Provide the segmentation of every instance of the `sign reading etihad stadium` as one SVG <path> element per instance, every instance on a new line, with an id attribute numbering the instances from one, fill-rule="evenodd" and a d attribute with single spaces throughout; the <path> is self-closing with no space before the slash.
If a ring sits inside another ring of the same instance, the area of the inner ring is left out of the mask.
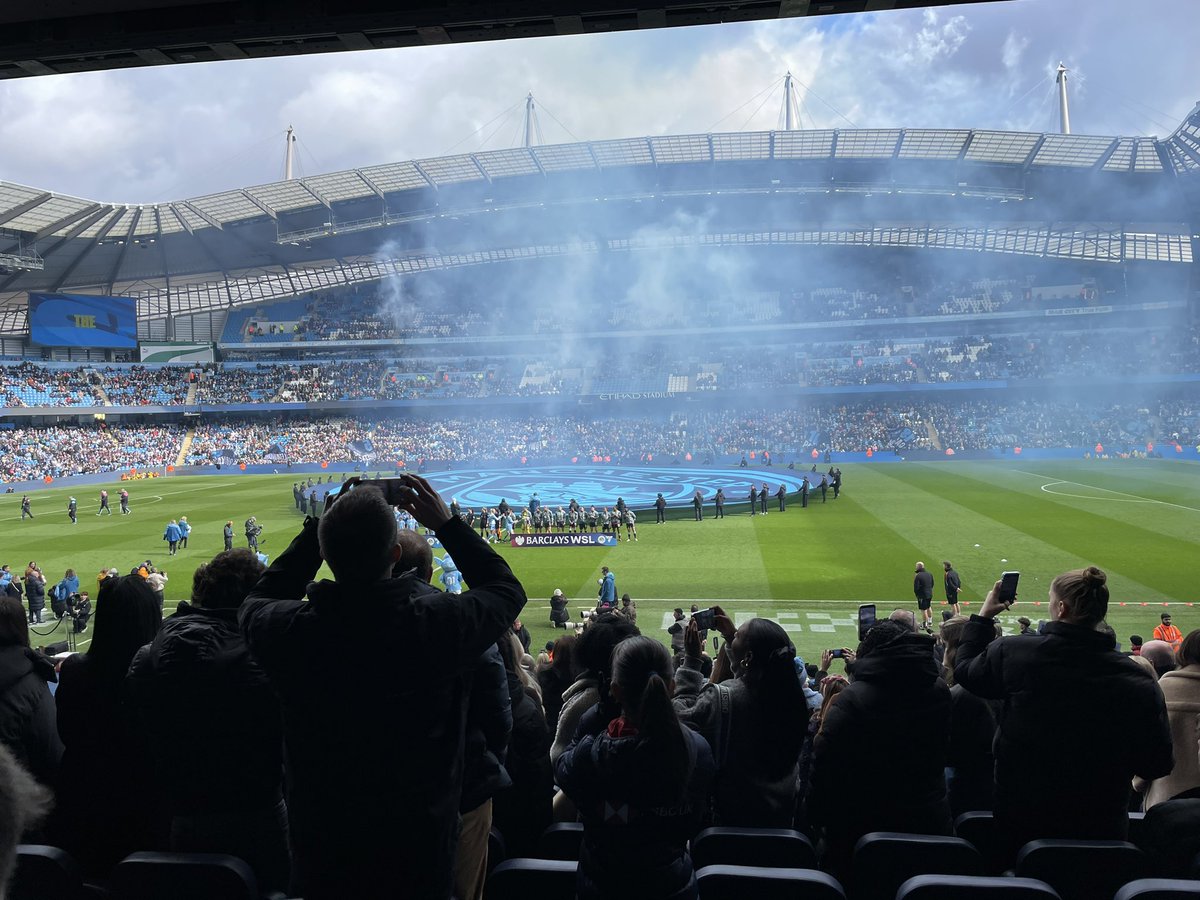
<path id="1" fill-rule="evenodd" d="M 553 547 L 598 546 L 609 547 L 618 545 L 619 541 L 617 535 L 601 533 L 546 533 L 542 534 L 514 535 L 511 540 L 511 546 L 516 547 Z"/>

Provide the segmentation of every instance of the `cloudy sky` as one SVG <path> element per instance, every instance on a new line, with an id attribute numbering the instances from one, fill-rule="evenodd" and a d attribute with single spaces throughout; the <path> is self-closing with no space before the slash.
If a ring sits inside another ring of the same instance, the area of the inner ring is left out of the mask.
<path id="1" fill-rule="evenodd" d="M 523 97 L 531 90 L 542 109 L 540 122 L 545 143 L 658 134 L 772 129 L 779 123 L 783 73 L 789 68 L 800 82 L 803 127 L 974 127 L 1042 131 L 1058 129 L 1052 70 L 1060 59 L 1072 70 L 1072 128 L 1077 133 L 1166 136 L 1200 98 L 1200 53 L 1196 52 L 1198 0 L 1143 0 L 1134 8 L 1125 0 L 1017 0 L 968 6 L 730 25 L 218 63 L 24 79 L 0 83 L 0 179 L 97 200 L 133 203 L 178 199 L 281 179 L 285 129 L 293 124 L 299 137 L 299 174 L 312 174 L 403 159 L 513 146 L 519 137 Z"/>

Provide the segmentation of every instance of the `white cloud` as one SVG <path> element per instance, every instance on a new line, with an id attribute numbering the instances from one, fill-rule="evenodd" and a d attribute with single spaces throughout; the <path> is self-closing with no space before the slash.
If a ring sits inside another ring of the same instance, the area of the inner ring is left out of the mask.
<path id="1" fill-rule="evenodd" d="M 313 56 L 25 79 L 0 85 L 0 178 L 82 196 L 131 202 L 173 199 L 279 179 L 285 128 L 293 123 L 300 138 L 302 169 L 306 174 L 481 148 L 481 138 L 491 135 L 489 149 L 511 145 L 518 132 L 523 97 L 534 91 L 545 138 L 552 142 L 571 141 L 552 116 L 582 140 L 710 130 L 774 129 L 781 106 L 780 78 L 789 67 L 798 80 L 806 127 L 905 127 L 1054 128 L 1051 68 L 1062 58 L 1072 67 L 1072 120 L 1078 131 L 1163 134 L 1191 108 L 1200 68 L 1188 31 L 1170 25 L 1192 13 L 1193 0 L 1147 0 L 1146 10 L 1131 18 L 1121 0 L 1031 0 L 956 8 L 771 21 L 722 26 Z"/>

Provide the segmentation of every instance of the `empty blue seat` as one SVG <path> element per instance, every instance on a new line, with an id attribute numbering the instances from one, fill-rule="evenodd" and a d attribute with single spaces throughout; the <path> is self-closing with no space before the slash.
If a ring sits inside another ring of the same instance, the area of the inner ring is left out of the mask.
<path id="1" fill-rule="evenodd" d="M 920 875 L 909 879 L 902 884 L 896 895 L 896 900 L 1060 900 L 1058 893 L 1049 885 L 1036 879 L 1005 877 L 989 877 L 942 875 Z"/>
<path id="2" fill-rule="evenodd" d="M 168 897 L 172 900 L 259 900 L 255 876 L 249 865 L 239 858 L 222 854 L 139 852 L 130 855 L 120 862 L 113 871 L 109 887 L 112 900 L 161 900 Z"/>
<path id="3" fill-rule="evenodd" d="M 548 826 L 538 840 L 536 857 L 540 859 L 553 860 L 578 861 L 583 835 L 583 824 L 575 822 L 560 822 Z"/>
<path id="4" fill-rule="evenodd" d="M 697 869 L 712 865 L 729 865 L 807 869 L 816 868 L 815 852 L 809 839 L 798 831 L 790 829 L 734 827 L 711 827 L 701 831 L 691 842 L 690 852 L 694 865 Z"/>
<path id="5" fill-rule="evenodd" d="M 1017 876 L 1039 879 L 1051 885 L 1064 900 L 1106 900 L 1113 897 L 1120 886 L 1145 876 L 1146 861 L 1144 854 L 1132 843 L 1120 841 L 1090 841 L 1038 840 L 1027 843 L 1018 854 L 1015 872 Z"/>
<path id="6" fill-rule="evenodd" d="M 1144 878 L 1127 883 L 1117 891 L 1114 900 L 1200 900 L 1200 880 Z"/>
<path id="7" fill-rule="evenodd" d="M 845 900 L 845 893 L 837 880 L 826 873 L 810 869 L 761 867 L 726 865 L 711 865 L 698 870 L 696 874 L 701 900 L 824 900 Z"/>
<path id="8" fill-rule="evenodd" d="M 534 897 L 540 900 L 573 900 L 575 892 L 577 863 L 572 861 L 521 858 L 504 861 L 496 867 L 488 877 L 485 892 L 486 900 L 529 900 Z"/>
<path id="9" fill-rule="evenodd" d="M 16 871 L 7 895 L 14 900 L 78 900 L 82 890 L 82 876 L 77 862 L 65 851 L 59 848 L 45 845 L 18 845 L 17 851 Z"/>
<path id="10" fill-rule="evenodd" d="M 892 900 L 903 883 L 914 876 L 927 874 L 979 876 L 983 874 L 983 860 L 978 850 L 964 839 L 956 837 L 883 832 L 873 832 L 860 838 L 854 850 L 852 896 L 859 900 Z"/>

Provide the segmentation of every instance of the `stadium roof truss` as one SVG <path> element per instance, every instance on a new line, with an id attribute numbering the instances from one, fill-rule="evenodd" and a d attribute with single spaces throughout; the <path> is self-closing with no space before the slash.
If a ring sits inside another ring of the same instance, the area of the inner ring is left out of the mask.
<path id="1" fill-rule="evenodd" d="M 826 193 L 854 195 L 895 194 L 973 198 L 994 202 L 1031 199 L 1030 179 L 1060 179 L 1073 173 L 1174 195 L 1200 187 L 1200 104 L 1169 139 L 943 129 L 854 129 L 671 135 L 518 148 L 383 164 L 159 204 L 135 205 L 94 202 L 0 181 L 0 332 L 22 331 L 28 291 L 67 290 L 140 296 L 142 318 L 249 303 L 387 276 L 516 258 L 590 251 L 586 243 L 552 245 L 531 236 L 523 246 L 496 246 L 501 239 L 458 253 L 428 247 L 376 260 L 374 250 L 385 242 L 377 230 L 479 213 L 571 203 L 713 194 Z M 1193 250 L 1186 223 L 1162 225 L 1031 222 L 985 224 L 986 214 L 970 225 L 906 221 L 782 231 L 770 229 L 672 237 L 682 243 L 810 243 L 948 248 L 1103 261 L 1148 260 L 1191 262 Z M 642 237 L 607 240 L 611 249 L 633 248 Z M 337 236 L 343 241 L 322 259 L 320 240 Z M 11 265 L 19 252 L 42 265 Z"/>

